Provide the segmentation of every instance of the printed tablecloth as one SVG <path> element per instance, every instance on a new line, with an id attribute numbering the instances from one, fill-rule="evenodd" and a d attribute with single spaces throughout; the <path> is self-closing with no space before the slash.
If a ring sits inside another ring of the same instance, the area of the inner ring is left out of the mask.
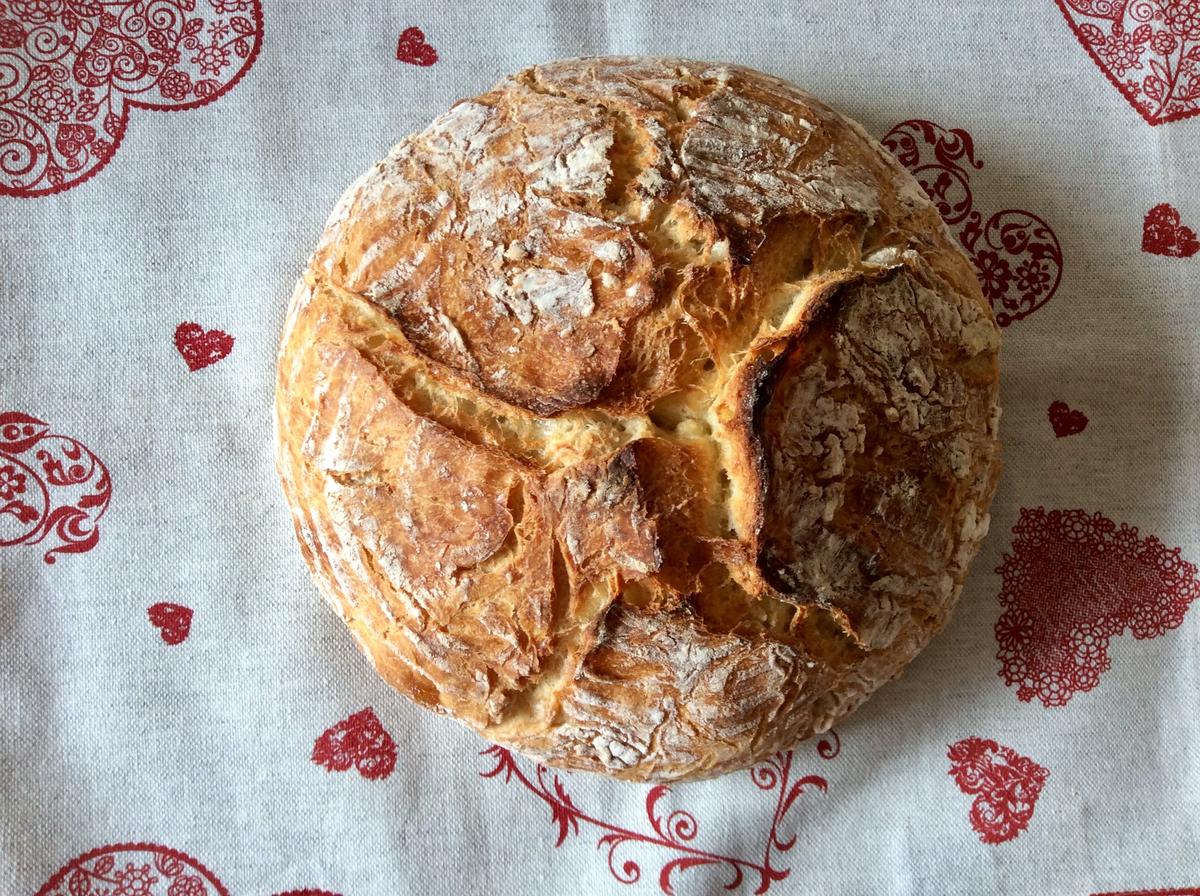
<path id="1" fill-rule="evenodd" d="M 327 3 L 287 0 L 0 0 L 0 893 L 84 896 L 454 893 L 867 893 L 1078 894 L 1200 890 L 1200 610 L 1200 474 L 1200 241 L 1200 0 L 897 0 L 801 2 Z M 271 416 L 275 349 L 290 289 L 341 190 L 404 135 L 513 70 L 555 57 L 602 53 L 674 55 L 737 62 L 792 80 L 864 123 L 920 178 L 971 257 L 1002 324 L 1005 465 L 990 532 L 952 623 L 908 671 L 838 729 L 744 773 L 668 789 L 543 770 L 401 700 L 379 681 L 307 578 L 273 472 Z"/>

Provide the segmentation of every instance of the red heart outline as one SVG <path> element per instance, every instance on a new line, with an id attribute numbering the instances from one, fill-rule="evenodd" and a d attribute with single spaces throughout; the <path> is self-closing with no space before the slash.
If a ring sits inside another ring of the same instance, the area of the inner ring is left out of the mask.
<path id="1" fill-rule="evenodd" d="M 1005 208 L 988 216 L 976 209 L 970 183 L 972 174 L 984 166 L 976 157 L 973 139 L 964 129 L 949 129 L 927 119 L 909 119 L 893 127 L 880 141 L 912 175 L 938 209 L 947 227 L 955 234 L 974 266 L 983 291 L 1001 328 L 1036 312 L 1054 296 L 1062 280 L 1063 262 L 1061 246 L 1050 224 L 1038 216 L 1022 209 Z"/>
<path id="2" fill-rule="evenodd" d="M 58 194 L 90 180 L 110 163 L 125 136 L 132 108 L 171 112 L 192 110 L 213 102 L 232 90 L 251 69 L 261 50 L 264 28 L 261 0 L 207 0 L 212 11 L 192 8 L 192 21 L 179 9 L 185 21 L 213 22 L 225 13 L 249 13 L 253 19 L 253 31 L 238 31 L 228 44 L 244 41 L 246 54 L 226 81 L 220 79 L 220 66 L 214 78 L 202 77 L 210 72 L 201 64 L 195 84 L 188 75 L 188 92 L 196 94 L 194 99 L 151 101 L 140 98 L 176 65 L 181 65 L 182 54 L 201 51 L 183 43 L 197 34 L 176 37 L 176 47 L 156 46 L 148 40 L 153 28 L 131 34 L 110 31 L 133 18 L 124 15 L 136 0 L 108 0 L 101 14 L 91 14 L 83 3 L 68 4 L 45 21 L 28 23 L 6 18 L 17 29 L 0 49 L 0 57 L 15 56 L 14 71 L 28 73 L 25 82 L 13 82 L 0 104 L 27 126 L 1 144 L 15 160 L 25 159 L 25 168 L 0 170 L 0 195 L 28 198 Z M 83 102 L 83 91 L 92 89 L 89 83 L 80 82 L 79 76 L 89 79 L 86 52 L 101 34 L 108 34 L 123 47 L 133 45 L 139 63 L 153 61 L 162 67 L 148 86 L 139 85 L 136 93 L 124 93 L 108 78 L 109 91 L 94 101 Z M 43 83 L 58 90 L 69 108 L 36 111 L 31 104 Z M 80 144 L 75 122 L 87 120 L 103 124 L 103 136 Z M 65 50 L 47 60 L 27 48 L 36 39 L 48 39 Z M 74 129 L 59 145 L 58 131 L 64 126 Z M 168 64 L 161 58 L 164 51 L 177 54 L 176 61 Z M 51 151 L 77 150 L 54 160 Z M 39 155 L 44 155 L 48 164 L 35 171 Z M 52 82 L 51 71 L 57 67 L 61 81 Z M 201 96 L 196 88 L 203 85 L 206 91 Z M 20 33 L 20 43 L 10 46 Z"/>
<path id="3" fill-rule="evenodd" d="M 1120 80 L 1096 49 L 1096 39 L 1101 38 L 1114 41 L 1127 36 L 1131 43 L 1139 39 L 1139 29 L 1149 26 L 1149 19 L 1141 16 L 1140 9 L 1144 4 L 1127 0 L 1118 0 L 1105 4 L 1106 12 L 1093 8 L 1094 0 L 1054 0 L 1074 36 L 1095 64 L 1118 92 L 1151 127 L 1174 122 L 1200 114 L 1200 104 L 1195 104 L 1195 97 L 1178 101 L 1185 103 L 1191 101 L 1195 108 L 1177 110 L 1164 115 L 1160 111 L 1179 99 L 1173 94 L 1179 80 L 1178 70 L 1169 86 L 1167 96 L 1159 102 L 1159 112 L 1153 112 L 1137 99 L 1144 89 L 1145 81 L 1136 90 Z M 1200 41 L 1188 47 L 1188 40 L 1176 35 L 1181 65 L 1186 54 L 1195 53 Z M 1161 58 L 1151 63 L 1152 77 L 1162 80 L 1157 67 L 1163 68 L 1163 54 L 1156 54 Z M 1097 21 L 1112 23 L 1110 35 L 1106 39 Z M 1200 73 L 1196 73 L 1189 85 L 1189 91 L 1195 90 L 1200 81 Z M 1138 58 L 1138 68 L 1127 67 L 1125 71 L 1144 71 Z M 1147 40 L 1141 40 L 1136 46 L 1146 44 Z"/>
<path id="4" fill-rule="evenodd" d="M 48 565 L 56 562 L 55 554 L 85 553 L 96 546 L 100 538 L 99 521 L 109 506 L 113 488 L 108 468 L 98 456 L 77 439 L 51 431 L 48 423 L 19 411 L 0 411 L 0 548 L 21 544 L 37 544 L 48 538 L 52 545 L 42 556 Z"/>

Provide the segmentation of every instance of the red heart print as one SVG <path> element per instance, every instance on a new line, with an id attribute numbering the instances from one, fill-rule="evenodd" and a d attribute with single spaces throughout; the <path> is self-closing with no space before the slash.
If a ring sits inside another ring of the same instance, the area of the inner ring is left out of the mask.
<path id="1" fill-rule="evenodd" d="M 160 630 L 162 640 L 169 645 L 177 645 L 183 642 L 188 636 L 193 615 L 192 609 L 182 605 L 166 602 L 161 602 L 151 605 L 148 609 L 148 617 L 151 624 Z"/>
<path id="2" fill-rule="evenodd" d="M 143 896 L 229 896 L 229 892 L 215 874 L 197 860 L 178 850 L 152 843 L 123 843 L 100 847 L 74 858 L 53 874 L 37 892 L 35 896 L 86 896 L 103 893 Z"/>
<path id="3" fill-rule="evenodd" d="M 1001 327 L 1023 318 L 1045 305 L 1054 295 L 1061 281 L 1063 261 L 1060 243 L 1050 226 L 1040 217 L 1025 210 L 1005 209 L 987 216 L 975 208 L 970 182 L 972 173 L 984 167 L 982 161 L 976 159 L 973 138 L 963 129 L 947 129 L 930 120 L 912 119 L 893 127 L 881 141 L 916 178 L 972 260 L 983 290 Z"/>
<path id="4" fill-rule="evenodd" d="M 178 351 L 185 361 L 190 371 L 194 372 L 213 364 L 229 355 L 233 348 L 234 337 L 218 329 L 206 330 L 199 324 L 191 322 L 184 322 L 177 327 L 174 334 L 174 343 Z"/>
<path id="5" fill-rule="evenodd" d="M 329 771 L 345 771 L 354 766 L 363 778 L 371 780 L 388 778 L 396 765 L 397 749 L 395 742 L 379 721 L 372 708 L 368 707 L 352 715 L 323 732 L 315 741 L 311 760 Z"/>
<path id="6" fill-rule="evenodd" d="M 949 746 L 948 757 L 951 761 L 949 773 L 963 793 L 975 796 L 969 815 L 969 822 L 984 844 L 995 844 L 1011 840 L 1028 828 L 1037 801 L 1049 776 L 1048 770 L 1032 760 L 993 740 L 969 737 Z"/>
<path id="7" fill-rule="evenodd" d="M 1147 253 L 1173 257 L 1190 257 L 1200 251 L 1200 242 L 1192 229 L 1182 225 L 1180 212 L 1168 203 L 1162 203 L 1152 208 L 1145 217 L 1143 225 L 1142 250 Z"/>
<path id="8" fill-rule="evenodd" d="M 413 65 L 426 67 L 431 66 L 438 61 L 438 53 L 434 47 L 427 43 L 425 35 L 421 28 L 413 26 L 406 29 L 400 35 L 397 47 L 396 58 L 400 61 Z"/>
<path id="9" fill-rule="evenodd" d="M 1071 409 L 1067 403 L 1060 400 L 1052 403 L 1048 409 L 1049 420 L 1057 438 L 1061 438 L 1082 432 L 1087 426 L 1089 421 L 1086 415 L 1079 410 Z"/>
<path id="10" fill-rule="evenodd" d="M 144 0 L 107 0 L 103 3 L 21 0 L 8 4 L 8 16 L 0 20 L 0 43 L 11 76 L 0 96 L 0 119 L 22 123 L 0 139 L 0 195 L 31 197 L 63 192 L 96 175 L 112 158 L 126 131 L 132 109 L 183 110 L 205 105 L 226 93 L 245 75 L 258 55 L 264 30 L 260 0 L 192 0 L 153 4 L 148 14 Z"/>
<path id="11" fill-rule="evenodd" d="M 112 493 L 112 485 L 108 469 L 100 458 L 77 439 L 52 432 L 48 423 L 19 411 L 0 411 L 0 547 L 37 544 L 48 538 L 52 545 L 43 555 L 45 563 L 54 564 L 56 554 L 83 553 L 95 547 L 99 540 L 98 522 L 108 508 Z"/>
<path id="12" fill-rule="evenodd" d="M 1055 0 L 1076 38 L 1112 84 L 1143 118 L 1152 126 L 1183 119 L 1200 113 L 1200 76 L 1195 65 L 1200 59 L 1200 3 L 1196 0 L 1166 0 L 1162 2 L 1130 2 L 1126 0 Z"/>
<path id="13" fill-rule="evenodd" d="M 1181 559 L 1179 548 L 1167 549 L 1156 537 L 1139 538 L 1138 529 L 1083 510 L 1047 510 L 1022 508 L 1013 530 L 1012 555 L 1006 554 L 998 571 L 1003 579 L 999 599 L 1004 610 L 995 627 L 1002 677 L 1007 685 L 1018 685 L 1017 698 L 1026 702 L 1036 697 L 1047 707 L 1064 706 L 1076 693 L 1095 689 L 1102 673 L 1112 667 L 1108 652 L 1109 640 L 1130 630 L 1137 640 L 1156 638 L 1181 625 L 1189 605 L 1200 595 L 1196 566 Z"/>

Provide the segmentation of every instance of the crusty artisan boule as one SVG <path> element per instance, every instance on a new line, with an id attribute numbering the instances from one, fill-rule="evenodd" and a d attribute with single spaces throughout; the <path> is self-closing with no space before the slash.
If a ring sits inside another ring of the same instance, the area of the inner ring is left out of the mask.
<path id="1" fill-rule="evenodd" d="M 984 533 L 998 471 L 998 331 L 971 268 L 916 182 L 861 128 L 789 84 L 744 68 L 671 59 L 589 58 L 533 67 L 452 108 L 421 133 L 405 139 L 344 194 L 295 293 L 280 351 L 276 402 L 278 466 L 303 553 L 319 585 L 384 679 L 409 697 L 543 763 L 635 779 L 680 780 L 742 767 L 830 726 L 903 668 L 946 621 Z"/>

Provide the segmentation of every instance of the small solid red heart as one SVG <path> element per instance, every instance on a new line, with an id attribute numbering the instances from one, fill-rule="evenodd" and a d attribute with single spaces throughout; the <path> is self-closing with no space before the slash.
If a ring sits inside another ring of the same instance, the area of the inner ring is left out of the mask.
<path id="1" fill-rule="evenodd" d="M 166 602 L 161 602 L 151 605 L 148 609 L 148 617 L 152 625 L 160 629 L 162 640 L 169 645 L 176 645 L 182 643 L 188 636 L 193 615 L 192 609 L 178 604 Z"/>
<path id="2" fill-rule="evenodd" d="M 229 355 L 233 348 L 234 337 L 218 329 L 206 330 L 199 324 L 191 322 L 184 322 L 177 327 L 174 334 L 174 344 L 186 363 L 190 371 L 194 372 L 213 364 Z"/>
<path id="3" fill-rule="evenodd" d="M 1061 438 L 1082 432 L 1087 426 L 1089 421 L 1086 415 L 1081 411 L 1072 409 L 1063 401 L 1055 401 L 1048 407 L 1048 417 L 1057 438 Z"/>
<path id="4" fill-rule="evenodd" d="M 372 708 L 368 707 L 352 715 L 323 732 L 315 741 L 312 754 L 312 761 L 330 771 L 345 771 L 354 766 L 363 778 L 370 780 L 387 778 L 396 765 L 397 749 L 395 742 L 379 721 Z"/>
<path id="5" fill-rule="evenodd" d="M 1144 252 L 1172 257 L 1190 257 L 1200 251 L 1200 241 L 1193 230 L 1182 225 L 1180 212 L 1168 203 L 1162 203 L 1152 208 L 1144 218 L 1142 248 Z"/>
<path id="6" fill-rule="evenodd" d="M 422 29 L 416 26 L 405 29 L 400 35 L 397 47 L 396 57 L 399 61 L 418 66 L 431 66 L 438 61 L 438 54 L 435 48 L 428 43 Z"/>

